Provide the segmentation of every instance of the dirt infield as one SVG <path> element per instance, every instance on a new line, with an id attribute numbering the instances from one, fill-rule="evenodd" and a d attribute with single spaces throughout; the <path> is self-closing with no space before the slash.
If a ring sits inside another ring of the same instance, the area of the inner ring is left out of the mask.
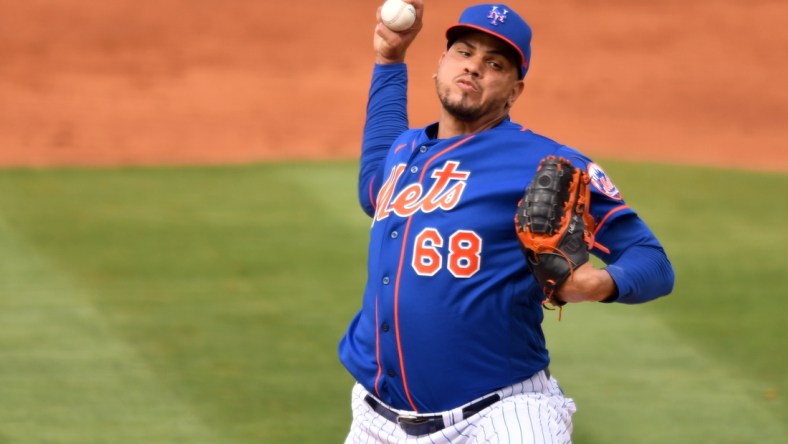
<path id="1" fill-rule="evenodd" d="M 55 165 L 180 164 L 314 158 L 355 157 L 360 142 L 371 61 L 371 39 L 376 1 L 336 1 L 161 0 L 146 2 L 127 0 L 0 1 L 0 165 Z M 782 0 L 575 0 L 541 2 L 509 1 L 534 27 L 533 60 L 523 95 L 512 116 L 536 131 L 596 156 L 788 171 L 788 91 L 787 87 L 788 3 Z M 469 1 L 426 0 L 425 30 L 409 52 L 411 86 L 409 104 L 412 125 L 425 125 L 438 115 L 430 78 L 444 45 L 442 33 Z"/>

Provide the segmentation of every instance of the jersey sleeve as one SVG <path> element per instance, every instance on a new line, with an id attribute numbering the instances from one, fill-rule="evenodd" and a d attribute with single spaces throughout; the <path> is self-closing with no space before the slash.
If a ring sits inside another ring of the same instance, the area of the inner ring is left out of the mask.
<path id="1" fill-rule="evenodd" d="M 616 283 L 617 293 L 605 301 L 632 304 L 643 303 L 668 294 L 672 291 L 675 279 L 674 270 L 662 246 L 652 231 L 633 209 L 629 207 L 623 199 L 621 193 L 601 167 L 586 157 L 569 148 L 564 148 L 557 153 L 567 158 L 576 166 L 586 169 L 591 179 L 591 202 L 590 211 L 596 223 L 594 245 L 591 252 L 606 264 L 605 268 Z"/>
<path id="2" fill-rule="evenodd" d="M 366 214 L 373 216 L 375 209 L 375 198 L 381 185 L 384 173 L 383 169 L 387 152 L 398 136 L 408 129 L 407 102 L 407 68 L 405 64 L 392 64 L 388 65 L 375 65 L 373 72 L 366 112 L 366 118 L 363 135 L 358 183 L 358 195 L 360 204 Z"/>
<path id="3" fill-rule="evenodd" d="M 672 266 L 663 248 L 645 222 L 633 212 L 613 220 L 602 236 L 597 236 L 597 243 L 611 245 L 608 253 L 599 253 L 595 254 L 607 263 L 606 269 L 616 283 L 618 293 L 606 301 L 633 304 L 646 302 L 668 294 L 672 291 L 675 278 Z"/>

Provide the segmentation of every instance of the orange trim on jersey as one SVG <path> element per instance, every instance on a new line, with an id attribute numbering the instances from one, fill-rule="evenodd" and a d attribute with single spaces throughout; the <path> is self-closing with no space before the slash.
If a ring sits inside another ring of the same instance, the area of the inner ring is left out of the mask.
<path id="1" fill-rule="evenodd" d="M 427 170 L 429 165 L 437 158 L 450 151 L 463 144 L 467 141 L 474 137 L 474 135 L 471 135 L 461 140 L 454 145 L 448 147 L 440 152 L 437 153 L 432 157 L 428 160 L 422 168 L 422 172 L 419 179 L 419 183 L 423 183 L 424 175 Z"/>
<path id="2" fill-rule="evenodd" d="M 395 155 L 397 153 L 403 148 L 408 145 L 406 144 L 400 144 L 402 145 L 398 145 L 394 150 Z"/>
<path id="3" fill-rule="evenodd" d="M 378 370 L 376 377 L 374 386 L 377 396 L 380 397 L 378 385 L 382 374 L 382 367 L 380 359 L 380 336 L 379 329 L 378 300 L 378 295 L 376 295 L 375 306 L 375 320 L 376 342 L 376 359 Z"/>
<path id="4" fill-rule="evenodd" d="M 409 388 L 407 382 L 399 325 L 399 294 L 400 284 L 404 263 L 404 259 L 407 246 L 406 240 L 408 239 L 413 214 L 407 220 L 402 238 L 403 239 L 395 284 L 394 299 L 394 312 L 395 332 L 400 369 L 404 391 L 409 404 L 414 412 L 419 412 L 411 397 Z M 446 148 L 429 159 L 422 168 L 422 172 L 419 178 L 419 185 L 423 181 L 425 173 L 430 163 L 440 156 L 458 147 L 475 136 L 471 135 Z"/>
<path id="5" fill-rule="evenodd" d="M 596 227 L 594 231 L 594 238 L 596 235 L 612 215 L 621 211 L 629 208 L 629 205 L 621 205 L 614 208 L 606 214 L 600 222 Z M 598 243 L 594 242 L 593 248 L 595 247 L 607 254 L 609 254 L 610 250 L 602 245 Z"/>
<path id="6" fill-rule="evenodd" d="M 368 193 L 369 193 L 369 197 L 373 210 L 377 210 L 377 203 L 375 197 L 374 199 L 373 187 L 374 181 L 376 177 L 376 176 L 373 175 L 369 182 Z"/>
<path id="7" fill-rule="evenodd" d="M 591 246 L 592 248 L 596 248 L 606 254 L 610 254 L 610 250 L 608 248 L 601 244 L 595 241 L 594 241 L 592 245 Z"/>
<path id="8" fill-rule="evenodd" d="M 597 226 L 594 232 L 595 235 L 599 232 L 601 228 L 607 221 L 612 215 L 625 209 L 629 208 L 629 206 L 627 205 L 621 205 L 619 206 L 614 208 L 606 214 Z"/>
<path id="9" fill-rule="evenodd" d="M 406 247 L 407 245 L 405 241 L 408 237 L 412 216 L 410 216 L 406 223 L 400 255 L 400 259 L 398 267 L 397 277 L 395 281 L 394 309 L 395 327 L 395 331 L 398 355 L 400 363 L 400 370 L 404 388 L 407 399 L 413 411 L 417 412 L 418 410 L 412 400 L 407 383 L 407 379 L 405 371 L 403 355 L 400 335 L 398 310 L 399 288 Z"/>

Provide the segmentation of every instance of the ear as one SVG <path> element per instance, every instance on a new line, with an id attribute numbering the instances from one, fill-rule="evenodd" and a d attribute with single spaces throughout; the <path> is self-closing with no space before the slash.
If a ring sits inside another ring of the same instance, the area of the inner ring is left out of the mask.
<path id="1" fill-rule="evenodd" d="M 512 86 L 509 97 L 507 100 L 507 108 L 511 108 L 524 90 L 524 80 L 517 80 Z"/>
<path id="2" fill-rule="evenodd" d="M 439 58 L 437 66 L 438 71 L 446 55 L 446 52 L 444 51 Z M 437 71 L 432 75 L 432 79 L 436 79 L 437 77 Z"/>

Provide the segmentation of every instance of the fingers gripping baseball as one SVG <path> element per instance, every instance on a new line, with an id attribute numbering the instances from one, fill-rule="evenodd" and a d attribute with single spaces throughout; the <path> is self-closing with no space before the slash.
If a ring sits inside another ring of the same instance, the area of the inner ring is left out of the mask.
<path id="1" fill-rule="evenodd" d="M 577 268 L 589 261 L 589 248 L 593 243 L 594 221 L 589 212 L 590 194 L 588 174 L 564 159 L 551 156 L 542 160 L 534 177 L 518 206 L 515 222 L 519 239 L 526 252 L 528 265 L 544 293 L 547 302 L 560 306 L 566 303 L 558 298 L 558 290 Z"/>
<path id="2" fill-rule="evenodd" d="M 408 48 L 414 40 L 421 29 L 423 24 L 422 19 L 424 11 L 424 0 L 403 0 L 407 3 L 410 3 L 415 9 L 415 21 L 409 28 L 399 31 L 394 31 L 384 24 L 381 15 L 382 6 L 378 8 L 376 16 L 377 23 L 375 29 L 373 41 L 373 46 L 376 56 L 376 63 L 381 64 L 385 64 L 400 63 L 404 61 L 406 52 Z"/>

